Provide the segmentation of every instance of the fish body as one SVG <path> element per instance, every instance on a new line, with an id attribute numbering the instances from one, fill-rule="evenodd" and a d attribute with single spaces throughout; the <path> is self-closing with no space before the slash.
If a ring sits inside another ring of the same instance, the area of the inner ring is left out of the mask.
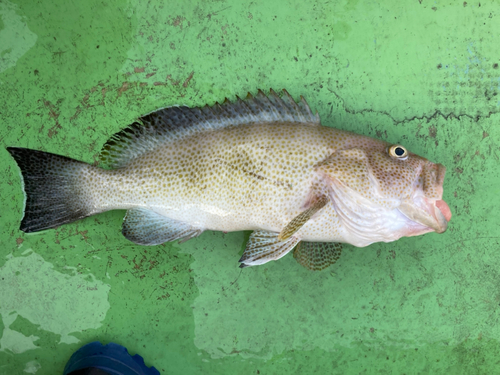
<path id="1" fill-rule="evenodd" d="M 101 154 L 103 169 L 59 156 L 21 148 L 8 148 L 21 168 L 27 201 L 21 229 L 29 232 L 45 229 L 113 209 L 128 209 L 122 231 L 127 238 L 139 244 L 152 245 L 174 240 L 187 240 L 207 230 L 229 231 L 254 230 L 240 263 L 244 266 L 261 264 L 280 258 L 293 249 L 298 262 L 311 269 L 322 269 L 339 258 L 342 242 L 361 247 L 380 241 L 388 242 L 433 231 L 444 232 L 451 217 L 448 206 L 441 199 L 445 168 L 409 152 L 401 146 L 321 125 L 317 113 L 313 115 L 304 99 L 296 104 L 285 90 L 280 98 L 272 89 L 268 97 L 262 93 L 237 102 L 200 108 L 172 107 L 152 112 L 114 136 L 106 143 Z M 60 184 L 50 191 L 40 191 L 43 178 L 29 179 L 29 175 L 52 176 L 49 185 Z"/>

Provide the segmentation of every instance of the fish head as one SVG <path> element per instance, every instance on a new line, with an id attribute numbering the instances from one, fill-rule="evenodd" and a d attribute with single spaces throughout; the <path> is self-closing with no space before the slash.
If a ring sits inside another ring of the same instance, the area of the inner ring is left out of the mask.
<path id="1" fill-rule="evenodd" d="M 446 168 L 410 152 L 402 145 L 388 143 L 368 138 L 362 137 L 347 148 L 336 151 L 319 166 L 329 180 L 330 193 L 338 215 L 350 230 L 353 237 L 359 237 L 351 243 L 360 246 L 365 246 L 371 243 L 380 241 L 389 242 L 404 236 L 414 236 L 430 232 L 444 233 L 452 216 L 448 205 L 442 200 L 444 179 Z"/>

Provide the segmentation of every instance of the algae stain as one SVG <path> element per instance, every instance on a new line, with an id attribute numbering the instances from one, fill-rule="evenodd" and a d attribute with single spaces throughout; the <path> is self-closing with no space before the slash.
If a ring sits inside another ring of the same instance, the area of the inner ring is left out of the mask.
<path id="1" fill-rule="evenodd" d="M 68 275 L 56 271 L 51 263 L 44 260 L 40 255 L 28 250 L 20 257 L 8 256 L 5 265 L 0 268 L 0 293 L 2 300 L 0 307 L 0 314 L 3 325 L 3 332 L 0 339 L 0 351 L 10 351 L 16 353 L 21 353 L 38 347 L 37 341 L 42 337 L 51 336 L 56 336 L 59 343 L 76 343 L 80 341 L 72 334 L 88 329 L 95 329 L 100 327 L 110 307 L 108 300 L 110 286 L 95 278 L 90 274 L 86 275 L 80 274 Z"/>
<path id="2" fill-rule="evenodd" d="M 18 6 L 8 1 L 2 1 L 0 4 L 0 13 L 2 24 L 1 23 L 2 28 L 0 31 L 0 73 L 16 65 L 17 61 L 30 49 L 35 45 L 37 39 L 37 35 L 30 31 L 24 18 L 20 16 L 16 13 L 17 7 Z"/>

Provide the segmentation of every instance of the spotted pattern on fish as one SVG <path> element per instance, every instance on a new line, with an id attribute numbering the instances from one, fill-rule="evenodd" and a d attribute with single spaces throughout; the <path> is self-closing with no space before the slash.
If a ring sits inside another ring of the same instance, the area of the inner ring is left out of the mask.
<path id="1" fill-rule="evenodd" d="M 323 270 L 338 260 L 341 254 L 342 248 L 342 244 L 338 243 L 318 243 L 306 242 L 302 241 L 295 249 L 293 255 L 298 262 L 306 268 L 315 271 Z"/>

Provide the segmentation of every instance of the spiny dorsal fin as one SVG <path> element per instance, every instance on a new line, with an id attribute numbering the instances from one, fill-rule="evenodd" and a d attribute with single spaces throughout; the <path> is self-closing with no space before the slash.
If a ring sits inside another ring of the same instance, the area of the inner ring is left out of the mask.
<path id="1" fill-rule="evenodd" d="M 191 108 L 183 106 L 160 109 L 142 117 L 128 127 L 117 133 L 108 140 L 101 150 L 100 159 L 102 165 L 111 168 L 118 168 L 126 165 L 129 161 L 166 143 L 175 141 L 183 137 L 200 132 L 253 123 L 273 123 L 277 122 L 320 124 L 319 113 L 313 114 L 303 96 L 297 104 L 285 89 L 281 97 L 272 89 L 267 97 L 260 89 L 255 97 L 250 94 L 243 100 L 237 97 L 237 101 L 231 103 L 227 100 L 222 104 L 217 103 L 211 107 L 209 106 Z"/>

